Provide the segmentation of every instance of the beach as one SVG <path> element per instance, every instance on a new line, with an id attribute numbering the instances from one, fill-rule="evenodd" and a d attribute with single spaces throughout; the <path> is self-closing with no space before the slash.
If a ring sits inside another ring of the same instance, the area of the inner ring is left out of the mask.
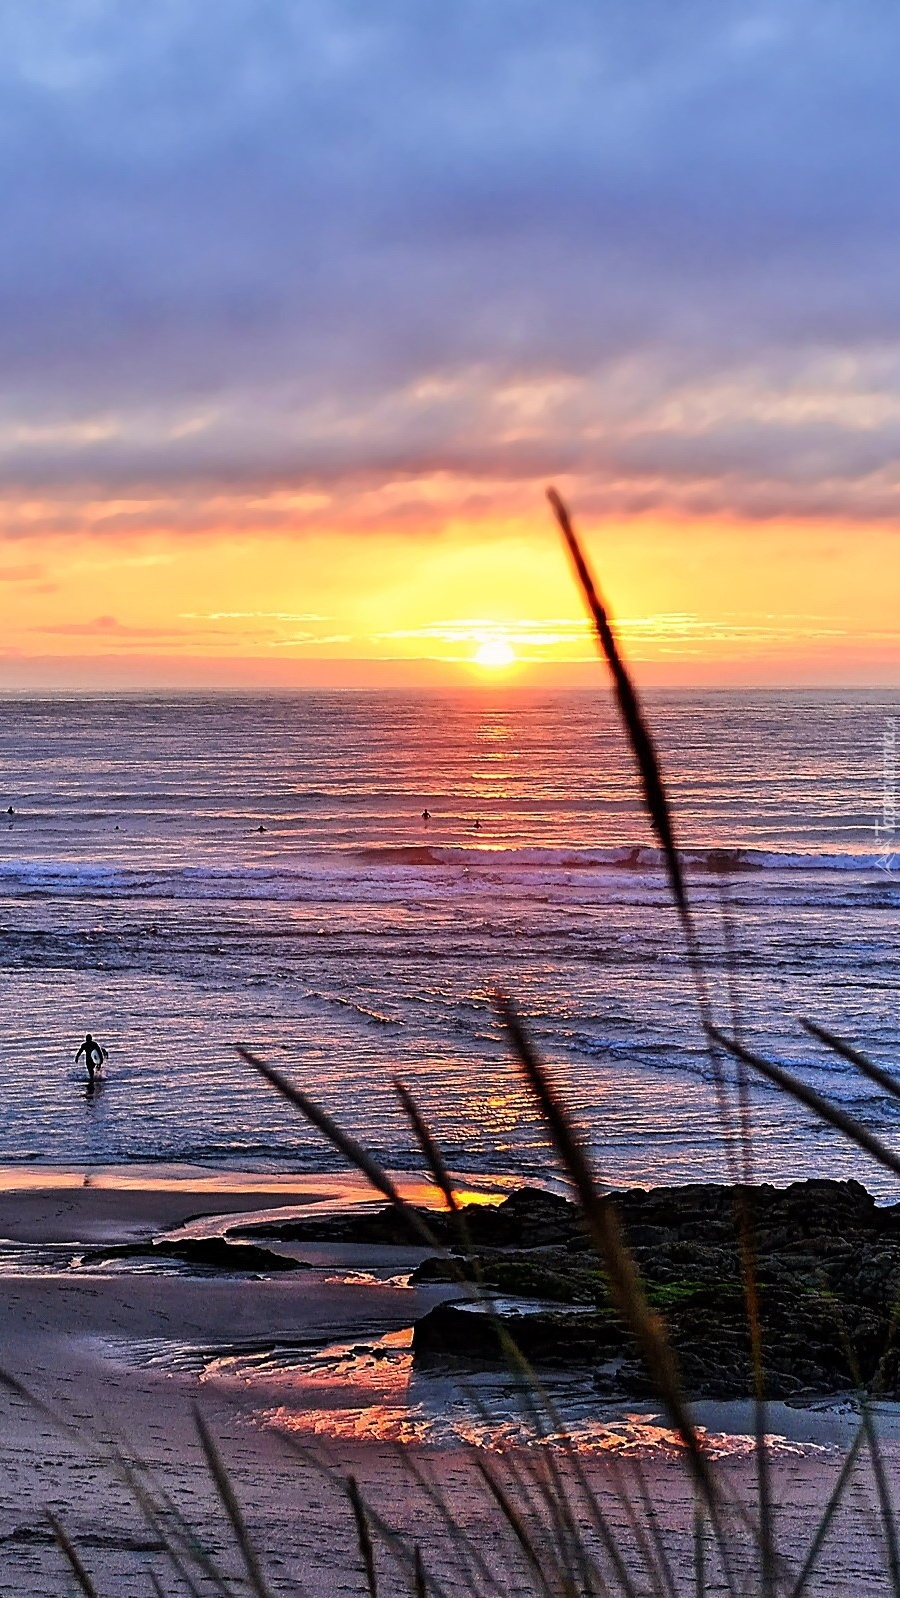
<path id="1" fill-rule="evenodd" d="M 439 1482 L 457 1521 L 483 1559 L 509 1567 L 526 1589 L 528 1573 L 476 1469 L 480 1458 L 503 1472 L 518 1458 L 536 1460 L 508 1392 L 484 1388 L 485 1405 L 495 1405 L 493 1428 L 465 1419 L 456 1390 L 412 1379 L 405 1351 L 410 1324 L 454 1287 L 406 1285 L 405 1278 L 424 1250 L 334 1243 L 296 1247 L 314 1266 L 269 1277 L 113 1261 L 90 1267 L 41 1263 L 40 1250 L 140 1241 L 183 1225 L 191 1235 L 211 1235 L 235 1220 L 371 1203 L 360 1182 L 340 1176 L 290 1180 L 182 1171 L 13 1172 L 0 1195 L 0 1234 L 7 1241 L 0 1365 L 48 1407 L 42 1410 L 8 1389 L 0 1397 L 0 1593 L 57 1594 L 66 1591 L 64 1570 L 44 1517 L 48 1508 L 60 1516 L 102 1592 L 144 1595 L 153 1568 L 166 1592 L 182 1591 L 148 1521 L 108 1456 L 112 1447 L 140 1460 L 198 1530 L 205 1546 L 233 1575 L 239 1562 L 198 1445 L 192 1406 L 199 1403 L 221 1448 L 275 1591 L 364 1592 L 350 1505 L 335 1477 L 352 1470 L 367 1498 L 390 1523 L 418 1537 L 427 1566 L 453 1591 L 467 1590 L 443 1517 L 410 1477 L 410 1463 Z M 692 1554 L 693 1490 L 673 1437 L 653 1407 L 633 1404 L 617 1411 L 597 1406 L 593 1429 L 579 1432 L 579 1461 L 633 1564 L 642 1558 L 622 1497 L 637 1463 L 659 1510 L 659 1526 L 676 1567 L 686 1573 Z M 825 1502 L 856 1421 L 846 1402 L 802 1408 L 771 1406 L 772 1468 L 780 1537 L 797 1558 L 809 1533 L 811 1506 Z M 872 1541 L 874 1498 L 863 1466 L 822 1558 L 833 1593 L 890 1591 Z M 749 1405 L 706 1403 L 695 1406 L 727 1495 L 752 1505 L 756 1482 Z M 881 1421 L 889 1469 L 897 1467 L 899 1427 L 888 1405 Z M 410 1182 L 408 1195 L 419 1203 L 432 1196 L 424 1183 Z"/>

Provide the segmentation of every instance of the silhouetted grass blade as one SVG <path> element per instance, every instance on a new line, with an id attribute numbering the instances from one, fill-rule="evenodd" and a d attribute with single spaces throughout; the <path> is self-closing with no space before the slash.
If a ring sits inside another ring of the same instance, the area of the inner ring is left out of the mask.
<path id="1" fill-rule="evenodd" d="M 775 1590 L 777 1561 L 774 1533 L 774 1519 L 769 1452 L 767 1440 L 766 1411 L 761 1323 L 752 1215 L 747 1192 L 738 1190 L 735 1204 L 741 1271 L 747 1314 L 754 1388 L 754 1416 L 755 1458 L 759 1507 L 762 1598 L 771 1598 Z"/>
<path id="2" fill-rule="evenodd" d="M 375 1531 L 401 1567 L 412 1577 L 415 1571 L 414 1550 L 409 1537 L 391 1527 L 373 1506 L 363 1498 L 357 1487 L 368 1525 Z M 314 1450 L 300 1441 L 292 1430 L 278 1426 L 278 1434 L 287 1449 L 318 1473 L 322 1478 L 337 1484 L 344 1495 L 348 1495 L 348 1478 L 325 1463 Z M 434 1598 L 451 1598 L 449 1591 L 433 1572 L 427 1576 L 428 1585 Z M 466 1534 L 459 1530 L 460 1537 Z"/>
<path id="3" fill-rule="evenodd" d="M 374 1550 L 366 1512 L 355 1477 L 351 1475 L 346 1478 L 346 1489 L 353 1511 L 361 1557 L 365 1574 L 369 1598 L 378 1598 L 378 1585 L 375 1566 Z"/>
<path id="4" fill-rule="evenodd" d="M 191 1525 L 166 1492 L 157 1489 L 154 1496 L 142 1478 L 146 1473 L 116 1447 L 111 1456 L 120 1476 L 127 1486 L 150 1528 L 160 1539 L 166 1556 L 183 1583 L 190 1598 L 206 1598 L 209 1588 L 199 1589 L 191 1574 L 188 1563 L 196 1565 L 221 1598 L 229 1598 L 231 1586 L 208 1553 Z"/>
<path id="5" fill-rule="evenodd" d="M 696 1504 L 694 1513 L 693 1562 L 694 1586 L 695 1598 L 704 1598 L 707 1593 L 706 1529 L 703 1514 L 700 1507 Z"/>
<path id="6" fill-rule="evenodd" d="M 63 1555 L 76 1582 L 85 1598 L 99 1598 L 99 1595 L 72 1541 L 62 1525 L 48 1509 L 46 1515 L 55 1540 Z"/>
<path id="7" fill-rule="evenodd" d="M 808 1033 L 855 1067 L 864 1075 L 894 1097 L 900 1099 L 900 1081 L 840 1037 L 818 1024 L 807 1019 L 801 1018 L 801 1024 Z"/>
<path id="8" fill-rule="evenodd" d="M 656 1506 L 653 1501 L 640 1459 L 636 1457 L 632 1462 L 632 1469 L 638 1485 L 639 1494 L 655 1552 L 656 1559 L 666 1591 L 670 1598 L 678 1598 L 678 1586 L 662 1533 Z"/>
<path id="9" fill-rule="evenodd" d="M 402 1445 L 396 1445 L 396 1454 L 403 1467 L 413 1479 L 426 1500 L 431 1504 L 438 1514 L 455 1555 L 466 1568 L 469 1579 L 482 1582 L 488 1591 L 499 1590 L 499 1584 L 494 1571 L 488 1564 L 476 1541 L 466 1537 L 458 1523 L 446 1494 L 436 1481 L 432 1480 L 415 1455 Z"/>
<path id="10" fill-rule="evenodd" d="M 616 1484 L 619 1500 L 624 1510 L 641 1562 L 641 1567 L 649 1583 L 653 1598 L 679 1598 L 668 1578 L 666 1562 L 660 1560 L 658 1550 L 649 1527 L 645 1529 L 639 1513 L 638 1502 L 631 1493 L 618 1462 L 613 1459 L 610 1463 L 611 1475 Z"/>
<path id="11" fill-rule="evenodd" d="M 895 1598 L 900 1594 L 900 1548 L 890 1488 L 879 1442 L 868 1403 L 865 1399 L 862 1405 L 862 1424 L 872 1465 L 885 1543 L 886 1560 L 892 1588 Z"/>
<path id="12" fill-rule="evenodd" d="M 203 1547 L 189 1523 L 166 1494 L 158 1490 L 157 1499 L 149 1492 L 133 1462 L 126 1457 L 119 1446 L 106 1442 L 85 1422 L 72 1423 L 63 1412 L 43 1400 L 12 1374 L 0 1368 L 0 1387 L 28 1405 L 56 1430 L 78 1442 L 83 1447 L 87 1442 L 98 1456 L 107 1458 L 134 1498 L 150 1528 L 160 1539 L 167 1557 L 177 1571 L 192 1598 L 204 1598 L 193 1582 L 184 1560 L 183 1554 L 200 1568 L 219 1594 L 227 1594 L 229 1589 L 221 1573 Z"/>
<path id="13" fill-rule="evenodd" d="M 844 1459 L 838 1476 L 814 1533 L 807 1556 L 794 1584 L 790 1590 L 789 1598 L 802 1598 L 807 1589 L 831 1525 L 851 1478 L 865 1435 L 865 1427 L 861 1424 Z"/>
<path id="14" fill-rule="evenodd" d="M 854 1142 L 880 1164 L 900 1177 L 900 1158 L 859 1122 L 791 1073 L 756 1054 L 710 1025 L 709 1029 L 710 1037 L 723 1049 L 750 1066 Z"/>
<path id="15" fill-rule="evenodd" d="M 303 1114 L 342 1155 L 352 1165 L 363 1173 L 375 1189 L 380 1192 L 403 1214 L 411 1228 L 431 1247 L 440 1248 L 439 1244 L 433 1233 L 416 1210 L 405 1201 L 394 1183 L 378 1162 L 354 1139 L 344 1132 L 330 1116 L 280 1072 L 266 1063 L 242 1045 L 236 1045 L 238 1054 Z"/>
<path id="16" fill-rule="evenodd" d="M 526 1560 L 536 1577 L 546 1598 L 557 1598 L 548 1578 L 536 1540 L 523 1516 L 485 1461 L 476 1456 L 474 1464 L 511 1530 Z"/>
<path id="17" fill-rule="evenodd" d="M 400 1079 L 394 1078 L 394 1086 L 430 1173 L 446 1204 L 462 1254 L 470 1261 L 473 1257 L 471 1237 L 464 1212 L 459 1203 L 454 1190 L 452 1177 L 441 1152 L 415 1100 Z M 471 1288 L 480 1295 L 484 1293 L 483 1277 L 477 1261 Z M 462 1270 L 457 1273 L 461 1281 L 470 1279 Z"/>
<path id="18" fill-rule="evenodd" d="M 658 1394 L 689 1455 L 695 1474 L 710 1502 L 715 1501 L 715 1486 L 682 1397 L 675 1363 L 662 1319 L 649 1306 L 632 1256 L 624 1240 L 615 1207 L 597 1188 L 586 1153 L 544 1066 L 537 1057 L 508 997 L 498 996 L 498 1008 L 525 1077 L 537 1101 L 563 1167 L 577 1194 L 589 1235 L 605 1267 L 614 1304 L 637 1341 Z"/>
<path id="19" fill-rule="evenodd" d="M 433 1178 L 444 1198 L 449 1211 L 455 1213 L 459 1208 L 450 1173 L 439 1149 L 413 1097 L 400 1079 L 394 1078 L 394 1087 Z"/>
<path id="20" fill-rule="evenodd" d="M 252 1542 L 229 1476 L 208 1426 L 201 1412 L 194 1406 L 194 1418 L 206 1461 L 227 1516 L 246 1567 L 249 1584 L 256 1598 L 274 1598 L 266 1581 L 260 1561 Z"/>
<path id="21" fill-rule="evenodd" d="M 609 617 L 561 496 L 552 487 L 547 490 L 547 496 L 563 535 L 603 653 L 611 674 L 621 714 L 626 727 L 638 768 L 646 805 L 652 824 L 663 849 L 673 894 L 683 920 L 693 942 L 692 926 L 680 859 L 676 848 L 671 814 L 656 750 L 642 711 L 637 693 L 623 660 Z"/>

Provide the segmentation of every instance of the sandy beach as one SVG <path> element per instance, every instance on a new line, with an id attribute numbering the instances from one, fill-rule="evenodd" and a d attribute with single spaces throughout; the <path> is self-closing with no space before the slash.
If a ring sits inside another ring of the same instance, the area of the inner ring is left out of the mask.
<path id="1" fill-rule="evenodd" d="M 439 1509 L 412 1481 L 410 1465 L 435 1477 L 479 1558 L 514 1572 L 513 1589 L 528 1591 L 528 1572 L 476 1470 L 476 1455 L 501 1473 L 541 1459 L 541 1450 L 524 1448 L 513 1401 L 502 1393 L 498 1423 L 478 1429 L 447 1384 L 424 1382 L 410 1370 L 405 1330 L 452 1287 L 409 1287 L 404 1278 L 422 1251 L 332 1244 L 297 1247 L 314 1267 L 269 1278 L 111 1263 L 90 1268 L 41 1264 L 34 1249 L 144 1238 L 192 1219 L 190 1230 L 222 1229 L 230 1215 L 364 1202 L 364 1188 L 352 1179 L 318 1177 L 296 1182 L 191 1172 L 57 1172 L 50 1178 L 16 1172 L 0 1195 L 0 1235 L 24 1247 L 7 1252 L 1 1366 L 53 1411 L 53 1416 L 7 1390 L 0 1397 L 0 1593 L 45 1595 L 65 1593 L 67 1577 L 45 1522 L 48 1507 L 65 1522 L 102 1594 L 144 1595 L 153 1569 L 165 1593 L 186 1591 L 108 1455 L 117 1447 L 140 1459 L 197 1530 L 210 1553 L 234 1576 L 239 1565 L 197 1443 L 191 1405 L 199 1403 L 219 1440 L 276 1592 L 361 1593 L 364 1588 L 350 1509 L 341 1487 L 327 1474 L 353 1471 L 372 1504 L 398 1529 L 415 1532 L 428 1566 L 452 1593 L 485 1589 L 485 1578 L 461 1569 Z M 650 1409 L 634 1407 L 617 1415 L 605 1410 L 580 1430 L 580 1466 L 621 1537 L 627 1561 L 641 1566 L 640 1542 L 619 1496 L 638 1463 L 654 1500 L 674 1569 L 688 1586 L 693 1534 L 692 1488 L 668 1432 Z M 856 1422 L 848 1405 L 794 1411 L 781 1404 L 772 1410 L 774 1496 L 786 1551 L 801 1558 L 812 1506 L 825 1500 Z M 886 1592 L 869 1472 L 864 1465 L 822 1557 L 830 1593 Z M 726 1493 L 751 1505 L 756 1482 L 747 1405 L 697 1405 Z M 887 1416 L 884 1447 L 892 1474 L 899 1456 L 894 1416 Z M 427 1197 L 423 1184 L 410 1183 L 410 1197 Z M 398 1591 L 409 1585 L 408 1574 L 393 1572 Z M 497 1402 L 497 1386 L 484 1389 L 485 1404 Z"/>

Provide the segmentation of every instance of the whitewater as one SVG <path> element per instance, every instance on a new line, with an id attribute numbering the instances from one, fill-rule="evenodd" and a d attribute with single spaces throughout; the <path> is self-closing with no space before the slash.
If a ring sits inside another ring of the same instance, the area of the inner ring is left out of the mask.
<path id="1" fill-rule="evenodd" d="M 597 693 L 535 693 L 485 687 L 453 693 L 60 697 L 0 700 L 0 816 L 0 936 L 4 1013 L 0 1162 L 203 1163 L 285 1171 L 325 1170 L 335 1162 L 318 1137 L 249 1072 L 233 1046 L 242 1041 L 284 1069 L 392 1167 L 418 1165 L 390 1089 L 398 1074 L 417 1092 L 453 1164 L 468 1173 L 502 1170 L 547 1179 L 546 1138 L 511 1066 L 492 1005 L 498 987 L 512 993 L 613 1184 L 710 1179 L 727 1173 L 711 1067 L 698 1027 L 696 997 L 658 853 L 640 806 L 633 763 L 599 674 Z M 669 785 L 716 1014 L 900 1146 L 900 1106 L 813 1044 L 798 1023 L 807 1014 L 856 1041 L 889 1067 L 897 1060 L 900 869 L 884 831 L 893 774 L 885 754 L 900 694 L 851 692 L 655 694 L 646 701 Z M 762 1083 L 754 1089 L 756 1175 L 778 1181 L 814 1174 L 855 1174 L 886 1193 L 887 1181 Z M 88 1028 L 111 1050 L 106 1089 L 88 1100 L 72 1056 Z"/>

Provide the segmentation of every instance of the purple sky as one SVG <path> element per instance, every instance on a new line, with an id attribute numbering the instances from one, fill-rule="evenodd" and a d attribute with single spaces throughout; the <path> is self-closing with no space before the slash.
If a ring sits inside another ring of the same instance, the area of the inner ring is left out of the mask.
<path id="1" fill-rule="evenodd" d="M 129 487 L 329 481 L 441 469 L 510 480 L 569 469 L 583 476 L 597 505 L 683 504 L 687 509 L 893 517 L 900 427 L 900 273 L 898 269 L 900 12 L 890 3 L 778 0 L 778 4 L 461 0 L 327 0 L 153 0 L 153 4 L 17 0 L 0 5 L 0 466 L 8 486 Z M 499 385 L 550 383 L 538 429 L 510 438 L 491 400 Z"/>

